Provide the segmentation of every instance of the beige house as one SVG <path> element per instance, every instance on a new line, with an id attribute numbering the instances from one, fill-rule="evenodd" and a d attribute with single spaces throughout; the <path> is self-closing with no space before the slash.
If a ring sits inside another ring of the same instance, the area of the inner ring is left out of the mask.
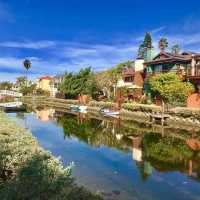
<path id="1" fill-rule="evenodd" d="M 53 78 L 49 76 L 43 76 L 45 77 L 40 77 L 37 84 L 37 88 L 41 89 L 45 91 L 50 92 L 51 90 L 51 81 Z"/>

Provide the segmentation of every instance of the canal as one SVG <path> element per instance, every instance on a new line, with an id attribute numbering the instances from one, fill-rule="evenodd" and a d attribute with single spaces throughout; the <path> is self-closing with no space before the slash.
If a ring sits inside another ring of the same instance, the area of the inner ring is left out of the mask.
<path id="1" fill-rule="evenodd" d="M 33 112 L 25 113 L 8 113 L 9 118 L 13 119 L 19 124 L 29 129 L 42 147 L 50 151 L 61 159 L 65 165 L 74 162 L 75 166 L 73 170 L 73 175 L 76 179 L 77 183 L 86 187 L 91 191 L 101 193 L 106 199 L 119 200 L 180 200 L 195 200 L 200 199 L 200 152 L 192 146 L 192 141 L 199 141 L 198 134 L 191 134 L 187 132 L 177 133 L 173 131 L 165 133 L 164 129 L 161 127 L 161 131 L 153 130 L 149 124 L 139 124 L 133 121 L 122 121 L 119 119 L 105 119 L 98 116 L 93 116 L 85 114 L 75 114 L 58 112 L 51 108 L 40 108 Z"/>

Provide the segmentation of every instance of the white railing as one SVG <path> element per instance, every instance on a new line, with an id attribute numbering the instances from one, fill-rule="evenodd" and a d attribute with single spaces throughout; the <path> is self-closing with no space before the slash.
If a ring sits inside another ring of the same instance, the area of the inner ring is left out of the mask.
<path id="1" fill-rule="evenodd" d="M 8 96 L 21 97 L 22 97 L 22 93 L 17 92 L 8 90 L 0 90 L 0 95 Z"/>
<path id="2" fill-rule="evenodd" d="M 11 102 L 7 103 L 0 103 L 0 107 L 12 108 L 13 107 L 19 107 L 23 105 L 22 102 Z"/>

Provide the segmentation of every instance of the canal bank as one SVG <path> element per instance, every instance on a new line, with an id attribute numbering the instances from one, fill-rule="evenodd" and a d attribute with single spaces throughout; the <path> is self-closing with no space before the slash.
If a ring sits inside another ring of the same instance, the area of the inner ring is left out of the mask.
<path id="1" fill-rule="evenodd" d="M 167 115 L 165 122 L 166 125 L 173 128 L 177 128 L 189 130 L 199 130 L 200 126 L 200 109 L 194 109 L 183 107 L 177 107 L 173 108 L 168 108 L 166 113 Z M 162 107 L 154 105 L 141 104 L 135 103 L 123 103 L 120 112 L 120 117 L 123 121 L 123 119 L 128 119 L 135 120 L 142 123 L 151 122 L 151 116 L 157 115 L 161 117 L 163 113 L 162 111 Z M 55 98 L 39 97 L 23 97 L 22 100 L 25 104 L 38 106 L 48 106 L 53 107 L 58 109 L 69 110 L 71 105 L 75 105 L 79 103 L 77 100 L 68 100 Z M 116 104 L 111 102 L 100 102 L 92 101 L 87 104 L 89 113 L 98 113 L 101 108 L 109 108 L 116 107 Z"/>
<path id="2" fill-rule="evenodd" d="M 71 175 L 72 166 L 71 164 L 65 168 L 62 164 L 60 160 L 56 158 L 49 152 L 40 147 L 37 141 L 28 130 L 18 125 L 13 121 L 8 119 L 4 113 L 0 112 L 0 146 L 1 144 L 0 153 L 0 193 L 1 199 L 14 199 L 18 200 L 29 199 L 42 199 L 47 200 L 52 199 L 71 199 L 100 200 L 101 198 L 92 194 L 83 188 L 76 185 Z"/>

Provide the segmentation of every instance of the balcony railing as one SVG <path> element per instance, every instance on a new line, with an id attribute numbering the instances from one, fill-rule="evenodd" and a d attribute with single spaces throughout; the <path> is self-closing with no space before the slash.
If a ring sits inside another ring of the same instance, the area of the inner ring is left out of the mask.
<path id="1" fill-rule="evenodd" d="M 154 75 L 158 75 L 162 73 L 170 73 L 168 72 L 177 73 L 175 74 L 187 77 L 199 77 L 200 79 L 200 65 L 197 65 L 199 66 L 195 68 L 194 73 L 195 74 L 192 74 L 192 70 L 193 69 L 189 68 L 185 70 L 181 69 L 177 70 L 179 69 L 175 70 L 169 70 L 155 71 L 150 74 Z"/>

